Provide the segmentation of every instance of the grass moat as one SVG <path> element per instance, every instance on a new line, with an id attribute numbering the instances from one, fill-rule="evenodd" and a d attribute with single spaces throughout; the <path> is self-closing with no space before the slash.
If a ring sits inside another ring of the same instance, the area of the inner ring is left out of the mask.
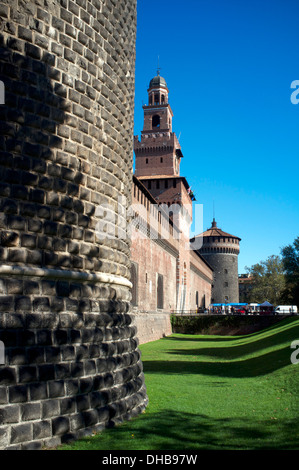
<path id="1" fill-rule="evenodd" d="M 299 364 L 291 363 L 291 354 L 295 352 L 290 343 L 299 339 L 299 317 L 290 317 L 265 330 L 243 336 L 195 335 L 175 334 L 169 337 L 140 346 L 149 401 L 146 411 L 138 417 L 95 435 L 61 447 L 62 450 L 240 450 L 299 450 Z"/>

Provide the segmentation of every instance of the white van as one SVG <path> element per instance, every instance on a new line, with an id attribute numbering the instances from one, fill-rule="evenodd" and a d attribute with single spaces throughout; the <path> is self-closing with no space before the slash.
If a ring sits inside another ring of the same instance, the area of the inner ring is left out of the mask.
<path id="1" fill-rule="evenodd" d="M 259 304 L 257 303 L 250 303 L 248 306 L 248 308 L 249 312 L 255 314 L 259 313 Z"/>
<path id="2" fill-rule="evenodd" d="M 275 308 L 275 313 L 278 314 L 289 314 L 296 313 L 297 315 L 297 306 L 287 305 L 280 305 Z"/>

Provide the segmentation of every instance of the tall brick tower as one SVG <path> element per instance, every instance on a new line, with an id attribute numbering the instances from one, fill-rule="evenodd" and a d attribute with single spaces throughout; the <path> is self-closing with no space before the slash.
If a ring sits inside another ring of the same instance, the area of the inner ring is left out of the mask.
<path id="1" fill-rule="evenodd" d="M 179 141 L 172 129 L 172 123 L 173 113 L 168 100 L 169 91 L 165 79 L 161 77 L 158 70 L 157 74 L 150 82 L 148 90 L 148 105 L 143 105 L 144 115 L 144 123 L 140 141 L 137 135 L 134 139 L 135 163 L 135 175 L 147 189 L 155 199 L 158 205 L 162 205 L 169 210 L 170 215 L 179 228 L 180 232 L 180 247 L 177 259 L 177 289 L 176 299 L 177 309 L 187 309 L 189 304 L 189 295 L 187 287 L 190 281 L 189 276 L 190 254 L 186 247 L 189 243 L 189 233 L 181 227 L 191 226 L 192 218 L 192 202 L 195 198 L 190 191 L 188 183 L 185 177 L 180 176 L 180 164 L 183 157 Z M 173 215 L 178 207 L 179 215 Z"/>
<path id="2" fill-rule="evenodd" d="M 146 187 L 156 199 L 159 204 L 164 203 L 168 205 L 175 203 L 191 207 L 193 196 L 191 196 L 186 178 L 180 176 L 180 165 L 183 155 L 179 141 L 172 129 L 172 121 L 173 113 L 168 101 L 168 95 L 169 91 L 165 79 L 158 74 L 150 82 L 148 90 L 148 105 L 143 105 L 144 115 L 144 125 L 140 141 L 137 135 L 134 139 L 135 163 L 135 175 Z"/>
<path id="3" fill-rule="evenodd" d="M 167 176 L 179 176 L 180 172 L 180 163 L 183 156 L 179 142 L 176 136 L 172 131 L 172 121 L 173 113 L 168 101 L 168 95 L 169 91 L 165 79 L 160 76 L 158 71 L 158 75 L 153 78 L 150 82 L 148 92 L 148 105 L 143 106 L 144 112 L 144 126 L 141 135 L 141 142 L 138 141 L 138 137 L 135 137 L 135 144 L 134 148 L 136 157 L 135 175 L 138 177 Z"/>

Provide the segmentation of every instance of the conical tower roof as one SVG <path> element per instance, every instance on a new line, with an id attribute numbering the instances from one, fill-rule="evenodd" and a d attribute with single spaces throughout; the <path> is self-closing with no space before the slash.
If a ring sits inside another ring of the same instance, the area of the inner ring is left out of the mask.
<path id="1" fill-rule="evenodd" d="M 221 228 L 217 227 L 217 224 L 214 217 L 212 224 L 212 225 L 208 230 L 197 236 L 204 237 L 213 237 L 213 236 L 217 237 L 221 237 L 234 238 L 240 240 L 242 240 L 238 237 L 223 231 Z"/>

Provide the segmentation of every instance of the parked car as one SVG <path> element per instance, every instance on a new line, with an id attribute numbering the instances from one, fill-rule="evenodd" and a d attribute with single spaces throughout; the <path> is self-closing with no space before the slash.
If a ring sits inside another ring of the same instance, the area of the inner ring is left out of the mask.
<path id="1" fill-rule="evenodd" d="M 291 314 L 298 313 L 297 310 L 297 306 L 293 305 L 280 305 L 275 308 L 275 314 Z"/>
<path id="2" fill-rule="evenodd" d="M 239 314 L 246 314 L 246 313 L 245 309 L 241 309 L 243 308 L 237 310 L 238 315 Z"/>
<path id="3" fill-rule="evenodd" d="M 262 315 L 273 315 L 274 313 L 274 311 L 272 310 L 261 310 L 259 314 Z"/>

